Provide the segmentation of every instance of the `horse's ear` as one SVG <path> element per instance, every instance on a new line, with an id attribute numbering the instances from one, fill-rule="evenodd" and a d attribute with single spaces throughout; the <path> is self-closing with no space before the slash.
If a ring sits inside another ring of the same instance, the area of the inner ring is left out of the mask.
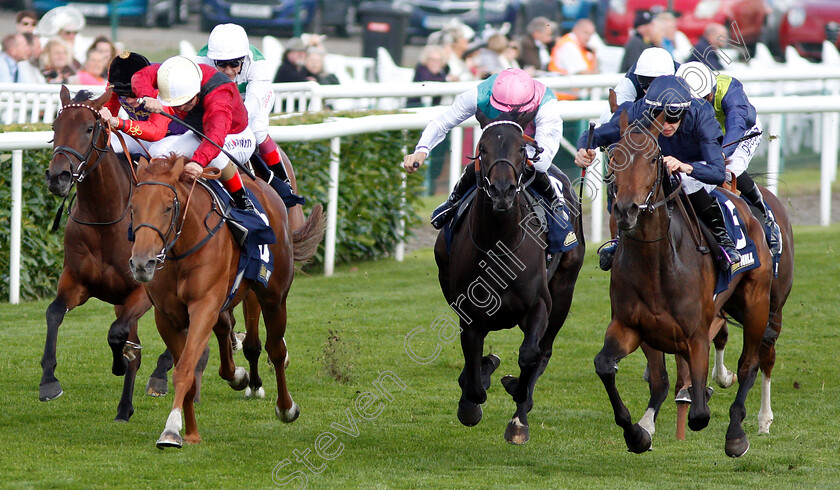
<path id="1" fill-rule="evenodd" d="M 69 104 L 70 102 L 70 96 L 69 91 L 65 85 L 62 85 L 60 91 L 60 99 L 62 106 L 63 107 Z"/>
<path id="2" fill-rule="evenodd" d="M 622 109 L 620 113 L 619 119 L 620 123 L 620 134 L 623 135 L 626 131 L 628 127 L 629 124 L 628 119 L 628 112 L 626 109 Z"/>
<path id="3" fill-rule="evenodd" d="M 96 99 L 91 101 L 91 106 L 95 109 L 99 109 L 111 98 L 112 94 L 112 88 L 108 88 L 103 95 Z"/>
<path id="4" fill-rule="evenodd" d="M 664 126 L 665 118 L 665 111 L 661 111 L 659 115 L 653 120 L 649 127 L 649 131 L 654 138 L 654 139 L 658 138 L 658 137 L 662 130 Z"/>
<path id="5" fill-rule="evenodd" d="M 614 89 L 610 88 L 609 90 L 609 94 L 608 99 L 610 107 L 610 111 L 611 113 L 615 113 L 618 107 L 617 99 L 617 95 Z"/>
<path id="6" fill-rule="evenodd" d="M 174 162 L 172 166 L 171 172 L 175 175 L 177 175 L 179 179 L 183 178 L 183 173 L 184 167 L 188 160 L 182 155 L 170 154 L 170 158 L 174 159 Z"/>
<path id="7" fill-rule="evenodd" d="M 532 111 L 530 112 L 521 114 L 518 118 L 514 119 L 516 121 L 524 128 L 530 124 L 536 117 L 537 111 Z"/>
<path id="8" fill-rule="evenodd" d="M 475 116 L 481 128 L 483 128 L 492 121 L 480 110 L 477 110 Z"/>
<path id="9" fill-rule="evenodd" d="M 144 169 L 148 166 L 149 162 L 149 160 L 147 160 L 145 156 L 140 156 L 138 159 L 138 172 Z"/>

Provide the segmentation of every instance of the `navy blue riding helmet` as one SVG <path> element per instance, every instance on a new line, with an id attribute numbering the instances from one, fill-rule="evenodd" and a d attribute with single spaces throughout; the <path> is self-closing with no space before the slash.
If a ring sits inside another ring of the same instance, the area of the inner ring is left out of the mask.
<path id="1" fill-rule="evenodd" d="M 644 103 L 646 108 L 652 119 L 658 117 L 660 113 L 665 112 L 665 121 L 669 123 L 676 123 L 682 120 L 691 105 L 691 94 L 688 86 L 684 79 L 671 75 L 667 75 L 658 77 L 652 81 L 644 98 Z"/>

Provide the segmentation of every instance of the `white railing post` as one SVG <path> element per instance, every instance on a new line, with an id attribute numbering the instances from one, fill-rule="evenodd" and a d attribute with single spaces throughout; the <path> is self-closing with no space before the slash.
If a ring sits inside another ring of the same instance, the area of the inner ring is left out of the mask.
<path id="1" fill-rule="evenodd" d="M 767 170 L 768 174 L 767 181 L 767 187 L 773 194 L 777 194 L 778 186 L 778 178 L 780 169 L 781 147 L 781 140 L 784 138 L 782 124 L 782 114 L 775 113 L 770 115 L 770 123 L 769 128 L 770 136 L 775 138 L 771 139 L 769 143 L 767 162 Z M 784 87 L 783 82 L 776 82 L 774 94 L 775 97 L 783 97 Z"/>
<path id="2" fill-rule="evenodd" d="M 591 207 L 591 238 L 592 242 L 597 243 L 603 241 L 603 178 L 606 165 L 599 164 L 596 172 L 591 171 L 586 173 L 584 185 L 584 193 L 588 189 L 592 189 L 592 195 L 588 196 Z M 603 162 L 604 156 L 600 149 L 596 149 L 596 162 Z M 585 198 L 581 196 L 582 203 Z"/>
<path id="3" fill-rule="evenodd" d="M 461 175 L 462 163 L 462 152 L 464 137 L 464 131 L 462 127 L 455 127 L 450 132 L 450 156 L 449 179 L 449 191 L 451 192 L 454 188 Z"/>
<path id="4" fill-rule="evenodd" d="M 400 165 L 401 181 L 400 216 L 400 218 L 397 231 L 398 237 L 395 250 L 395 258 L 397 262 L 401 262 L 404 260 L 405 248 L 405 220 L 407 201 L 406 195 L 407 189 L 407 174 Z M 408 154 L 408 148 L 405 144 L 402 148 L 402 155 L 404 156 Z M 407 130 L 403 130 L 402 133 L 404 143 L 407 137 Z"/>
<path id="5" fill-rule="evenodd" d="M 328 197 L 327 224 L 326 231 L 325 245 L 324 268 L 325 276 L 330 276 L 334 274 L 337 222 L 338 191 L 339 179 L 340 151 L 340 137 L 335 137 L 331 139 L 331 143 Z"/>
<path id="6" fill-rule="evenodd" d="M 12 153 L 12 193 L 11 191 L 12 205 L 10 247 L 10 283 L 9 302 L 12 304 L 19 304 L 20 280 L 20 267 L 22 200 L 22 150 L 14 150 Z"/>
<path id="7" fill-rule="evenodd" d="M 822 125 L 823 131 L 820 180 L 820 224 L 823 226 L 829 226 L 830 222 L 831 202 L 831 175 L 832 169 L 837 165 L 837 140 L 836 136 L 837 130 L 837 113 L 824 113 L 822 116 Z"/>

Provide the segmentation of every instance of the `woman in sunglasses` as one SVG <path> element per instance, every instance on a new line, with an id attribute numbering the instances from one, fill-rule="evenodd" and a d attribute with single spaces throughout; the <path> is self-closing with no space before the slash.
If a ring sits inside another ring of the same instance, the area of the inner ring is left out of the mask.
<path id="1" fill-rule="evenodd" d="M 562 120 L 559 103 L 551 90 L 520 69 L 511 68 L 491 76 L 475 87 L 457 96 L 450 109 L 432 120 L 426 127 L 413 153 L 405 156 L 403 164 L 407 174 L 417 171 L 433 148 L 440 143 L 451 129 L 474 115 L 483 127 L 487 124 L 503 117 L 517 121 L 533 121 L 522 125 L 526 135 L 534 138 L 543 151 L 537 156 L 533 147 L 527 146 L 528 156 L 534 159 L 533 168 L 537 171 L 531 187 L 549 200 L 554 208 L 559 200 L 547 174 L 562 137 Z M 437 229 L 442 228 L 453 215 L 458 203 L 468 190 L 476 184 L 475 165 L 467 165 L 464 172 L 447 200 L 434 211 L 431 217 L 431 224 Z"/>
<path id="2" fill-rule="evenodd" d="M 237 85 L 241 96 L 247 110 L 248 124 L 255 136 L 260 157 L 268 166 L 271 174 L 266 180 L 284 199 L 287 204 L 294 203 L 289 209 L 293 229 L 303 222 L 302 209 L 297 205 L 303 205 L 304 199 L 294 195 L 290 185 L 289 175 L 294 176 L 294 172 L 288 159 L 281 156 L 282 149 L 268 136 L 269 116 L 274 106 L 275 95 L 271 86 L 273 73 L 269 63 L 258 49 L 250 44 L 246 32 L 241 26 L 234 24 L 222 24 L 216 26 L 210 33 L 208 44 L 200 49 L 197 54 L 197 61 L 214 67 Z M 289 164 L 289 169 L 285 168 L 284 163 Z"/>
<path id="3" fill-rule="evenodd" d="M 628 122 L 639 122 L 639 127 L 647 128 L 652 124 L 659 124 L 656 118 L 665 113 L 658 142 L 664 162 L 671 172 L 682 172 L 682 184 L 695 210 L 708 227 L 723 250 L 725 256 L 717 257 L 719 261 L 727 261 L 731 264 L 740 262 L 740 255 L 725 228 L 722 211 L 716 199 L 708 193 L 716 187 L 724 183 L 726 174 L 721 143 L 723 136 L 720 126 L 716 121 L 714 109 L 707 103 L 692 98 L 689 88 L 684 79 L 669 74 L 653 79 L 643 99 L 622 105 L 609 122 L 594 129 L 593 143 L 595 147 L 612 145 L 621 139 L 620 116 L 622 111 L 628 111 Z M 580 136 L 575 163 L 584 169 L 593 163 L 596 152 L 585 148 L 589 131 Z M 605 247 L 600 250 L 602 270 L 610 270 L 615 247 Z"/>

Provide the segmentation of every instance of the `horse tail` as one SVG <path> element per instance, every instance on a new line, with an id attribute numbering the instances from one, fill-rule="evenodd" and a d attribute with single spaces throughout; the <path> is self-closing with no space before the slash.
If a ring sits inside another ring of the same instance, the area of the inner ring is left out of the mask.
<path id="1" fill-rule="evenodd" d="M 321 204 L 316 204 L 312 211 L 300 228 L 292 232 L 293 251 L 294 261 L 300 263 L 307 263 L 313 257 L 317 250 L 319 244 L 323 238 L 325 232 L 326 224 Z"/>

